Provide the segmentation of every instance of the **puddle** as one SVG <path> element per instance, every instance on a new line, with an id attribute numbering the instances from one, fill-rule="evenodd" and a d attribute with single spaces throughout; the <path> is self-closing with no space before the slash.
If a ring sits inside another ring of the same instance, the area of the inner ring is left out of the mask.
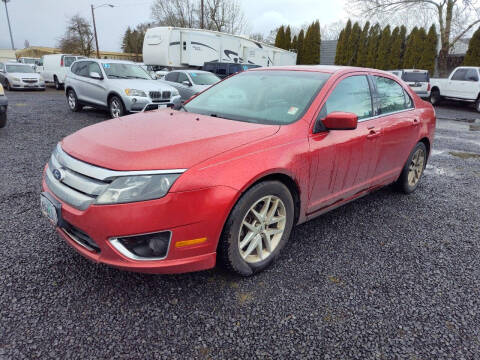
<path id="1" fill-rule="evenodd" d="M 425 170 L 425 173 L 428 174 L 438 175 L 443 176 L 456 177 L 458 174 L 453 171 L 440 167 L 438 167 L 428 164 Z"/>
<path id="2" fill-rule="evenodd" d="M 463 152 L 456 152 L 452 151 L 448 153 L 453 156 L 458 157 L 462 159 L 480 159 L 480 154 Z"/>

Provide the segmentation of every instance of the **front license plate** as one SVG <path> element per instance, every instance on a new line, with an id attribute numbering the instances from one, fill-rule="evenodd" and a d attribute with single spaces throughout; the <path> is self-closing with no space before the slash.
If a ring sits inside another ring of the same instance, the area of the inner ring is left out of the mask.
<path id="1" fill-rule="evenodd" d="M 56 226 L 58 223 L 58 214 L 55 206 L 46 196 L 42 195 L 40 195 L 41 209 L 42 213 L 52 222 L 52 224 Z"/>
<path id="2" fill-rule="evenodd" d="M 162 109 L 167 107 L 167 104 L 159 104 L 158 107 L 158 109 Z"/>

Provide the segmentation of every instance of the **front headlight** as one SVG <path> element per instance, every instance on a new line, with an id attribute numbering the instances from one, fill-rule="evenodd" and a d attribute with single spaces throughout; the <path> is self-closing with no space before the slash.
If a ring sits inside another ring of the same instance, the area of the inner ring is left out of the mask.
<path id="1" fill-rule="evenodd" d="M 174 97 L 179 95 L 179 91 L 176 89 L 175 89 L 171 91 L 171 96 Z"/>
<path id="2" fill-rule="evenodd" d="M 13 80 L 11 81 L 15 81 L 19 82 L 20 80 L 20 78 L 14 77 L 10 78 Z"/>
<path id="3" fill-rule="evenodd" d="M 134 202 L 157 199 L 166 195 L 174 182 L 182 174 L 167 174 L 163 175 L 148 175 L 121 177 L 115 179 L 107 188 L 104 192 L 97 197 L 96 204 L 110 204 Z"/>
<path id="4" fill-rule="evenodd" d="M 3 96 L 4 94 L 4 90 L 2 85 L 0 83 L 0 96 Z"/>
<path id="5" fill-rule="evenodd" d="M 134 96 L 143 97 L 147 97 L 146 93 L 144 91 L 136 89 L 126 89 L 124 90 L 127 96 Z"/>

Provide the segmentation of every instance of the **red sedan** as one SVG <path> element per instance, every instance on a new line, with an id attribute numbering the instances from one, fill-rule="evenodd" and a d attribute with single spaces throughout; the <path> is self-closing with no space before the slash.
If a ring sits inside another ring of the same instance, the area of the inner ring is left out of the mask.
<path id="1" fill-rule="evenodd" d="M 393 184 L 407 195 L 417 188 L 431 150 L 436 120 L 432 105 L 423 101 L 400 80 L 389 73 L 368 69 L 341 67 L 312 66 L 308 67 L 284 67 L 250 70 L 226 79 L 192 99 L 178 111 L 168 109 L 128 116 L 87 127 L 65 138 L 54 151 L 45 169 L 41 199 L 42 210 L 55 226 L 59 234 L 78 252 L 91 260 L 127 270 L 154 273 L 175 273 L 214 268 L 217 259 L 234 272 L 247 276 L 262 270 L 276 259 L 287 242 L 293 226 L 304 222 L 386 185 Z"/>

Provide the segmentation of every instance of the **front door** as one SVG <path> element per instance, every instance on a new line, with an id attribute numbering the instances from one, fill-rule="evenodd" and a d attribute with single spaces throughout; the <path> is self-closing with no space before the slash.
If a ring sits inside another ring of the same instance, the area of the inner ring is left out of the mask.
<path id="1" fill-rule="evenodd" d="M 321 121 L 329 113 L 337 111 L 354 113 L 360 118 L 356 130 L 339 130 L 321 131 L 316 134 L 312 134 L 309 139 L 312 163 L 311 164 L 311 180 L 310 199 L 307 213 L 312 214 L 336 203 L 345 200 L 370 187 L 378 157 L 378 145 L 382 132 L 374 113 L 370 86 L 366 74 L 355 74 L 340 79 L 334 86 L 322 107 L 316 121 Z"/>

